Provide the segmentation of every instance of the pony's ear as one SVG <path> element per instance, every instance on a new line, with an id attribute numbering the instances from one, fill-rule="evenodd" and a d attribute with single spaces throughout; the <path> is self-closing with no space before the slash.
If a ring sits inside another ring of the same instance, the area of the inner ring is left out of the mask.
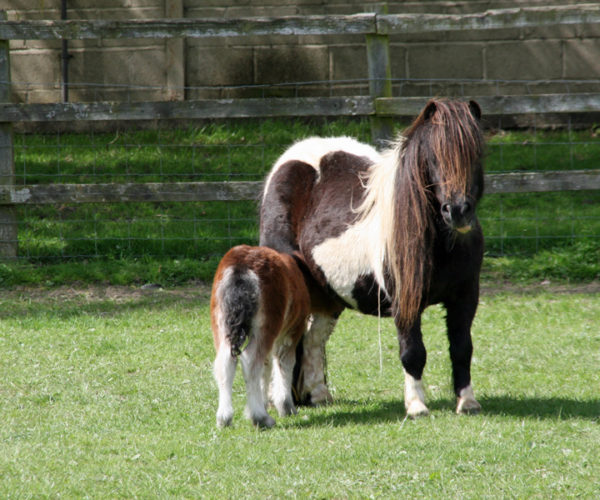
<path id="1" fill-rule="evenodd" d="M 423 117 L 424 121 L 426 121 L 430 119 L 435 113 L 437 109 L 437 106 L 435 102 L 436 101 L 430 100 L 423 111 Z"/>
<path id="2" fill-rule="evenodd" d="M 481 109 L 479 105 L 476 101 L 470 99 L 469 104 L 469 108 L 472 114 L 476 119 L 478 121 L 482 120 L 481 119 L 482 114 Z"/>

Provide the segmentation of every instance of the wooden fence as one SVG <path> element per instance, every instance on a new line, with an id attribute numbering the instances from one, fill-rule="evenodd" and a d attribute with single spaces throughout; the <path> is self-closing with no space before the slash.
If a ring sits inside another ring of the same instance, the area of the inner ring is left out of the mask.
<path id="1" fill-rule="evenodd" d="M 386 137 L 391 129 L 391 118 L 416 115 L 426 102 L 425 98 L 392 98 L 389 35 L 397 33 L 420 33 L 430 31 L 483 30 L 578 24 L 600 24 L 600 5 L 577 6 L 492 10 L 482 13 L 457 16 L 416 14 L 404 15 L 366 14 L 347 16 L 319 16 L 239 19 L 119 21 L 82 20 L 74 21 L 8 21 L 0 11 L 0 256 L 8 258 L 17 256 L 17 222 L 14 209 L 16 205 L 77 203 L 239 200 L 256 199 L 263 184 L 259 182 L 197 182 L 175 183 L 63 184 L 15 186 L 11 123 L 18 122 L 185 119 L 320 116 L 371 116 L 374 142 Z M 233 99 L 155 102 L 112 102 L 33 104 L 14 104 L 10 102 L 10 66 L 8 40 L 31 39 L 164 38 L 199 37 L 239 37 L 274 34 L 279 35 L 315 35 L 352 34 L 366 36 L 366 44 L 370 95 L 358 97 Z M 473 96 L 480 104 L 486 116 L 543 113 L 583 113 L 600 111 L 600 93 L 511 96 Z M 500 174 L 486 176 L 486 192 L 491 193 L 600 189 L 600 169 L 582 171 Z"/>

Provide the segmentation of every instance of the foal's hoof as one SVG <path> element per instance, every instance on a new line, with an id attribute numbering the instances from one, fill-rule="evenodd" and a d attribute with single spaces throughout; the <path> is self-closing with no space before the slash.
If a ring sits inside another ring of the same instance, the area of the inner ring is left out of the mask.
<path id="1" fill-rule="evenodd" d="M 263 429 L 267 429 L 271 428 L 275 425 L 275 421 L 270 415 L 266 415 L 266 416 L 257 417 L 253 417 L 252 420 L 253 424 L 258 428 Z"/>
<path id="2" fill-rule="evenodd" d="M 459 397 L 458 400 L 456 411 L 457 414 L 468 415 L 474 415 L 480 413 L 481 409 L 481 405 L 474 399 L 465 397 Z"/>
<path id="3" fill-rule="evenodd" d="M 281 402 L 274 405 L 277 410 L 280 417 L 283 417 L 291 415 L 297 415 L 297 410 L 291 399 Z"/>
<path id="4" fill-rule="evenodd" d="M 216 421 L 217 427 L 220 428 L 231 426 L 233 418 L 233 414 L 217 414 Z"/>
<path id="5" fill-rule="evenodd" d="M 407 409 L 407 415 L 411 418 L 425 417 L 429 415 L 429 410 L 422 401 L 416 399 L 407 404 L 406 411 Z"/>
<path id="6" fill-rule="evenodd" d="M 311 391 L 310 396 L 310 404 L 313 406 L 323 406 L 328 405 L 333 403 L 333 398 L 329 391 L 325 385 L 321 384 Z"/>

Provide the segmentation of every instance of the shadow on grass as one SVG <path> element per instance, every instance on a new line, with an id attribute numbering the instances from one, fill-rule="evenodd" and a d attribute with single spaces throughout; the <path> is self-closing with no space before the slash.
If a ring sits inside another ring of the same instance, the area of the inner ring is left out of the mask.
<path id="1" fill-rule="evenodd" d="M 600 399 L 586 400 L 551 397 L 533 397 L 494 396 L 478 398 L 483 408 L 480 416 L 501 416 L 561 420 L 580 418 L 595 420 L 600 420 Z M 346 400 L 338 400 L 330 407 L 313 410 L 307 419 L 299 419 L 290 425 L 294 427 L 339 426 L 402 422 L 406 416 L 403 400 L 364 403 L 360 401 Z M 428 406 L 432 412 L 455 413 L 455 400 L 447 398 L 429 401 Z"/>
<path id="2" fill-rule="evenodd" d="M 582 418 L 594 420 L 600 419 L 600 399 L 580 400 L 563 397 L 523 397 L 521 398 L 513 396 L 492 396 L 478 398 L 483 408 L 483 413 L 489 415 L 504 415 L 520 417 L 534 417 L 542 419 L 557 419 Z"/>

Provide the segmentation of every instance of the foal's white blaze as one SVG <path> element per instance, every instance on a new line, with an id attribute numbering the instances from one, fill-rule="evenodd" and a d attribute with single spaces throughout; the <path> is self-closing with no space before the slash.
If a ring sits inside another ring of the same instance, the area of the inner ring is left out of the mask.
<path id="1" fill-rule="evenodd" d="M 337 151 L 344 151 L 359 156 L 363 156 L 368 158 L 375 162 L 379 160 L 379 153 L 372 147 L 366 144 L 360 142 L 350 137 L 343 136 L 339 137 L 312 137 L 295 143 L 280 156 L 266 179 L 264 193 L 267 193 L 270 181 L 274 173 L 285 163 L 292 160 L 300 160 L 312 166 L 317 172 L 317 176 L 319 176 L 320 169 L 319 169 L 321 158 L 330 152 Z"/>
<path id="2" fill-rule="evenodd" d="M 478 413 L 481 409 L 480 405 L 475 398 L 473 390 L 470 384 L 462 389 L 459 394 L 456 412 L 459 414 Z"/>
<path id="3" fill-rule="evenodd" d="M 407 411 L 407 415 L 410 417 L 426 416 L 430 413 L 425 404 L 425 395 L 422 380 L 417 380 L 405 371 L 404 370 L 405 378 L 405 407 Z"/>

